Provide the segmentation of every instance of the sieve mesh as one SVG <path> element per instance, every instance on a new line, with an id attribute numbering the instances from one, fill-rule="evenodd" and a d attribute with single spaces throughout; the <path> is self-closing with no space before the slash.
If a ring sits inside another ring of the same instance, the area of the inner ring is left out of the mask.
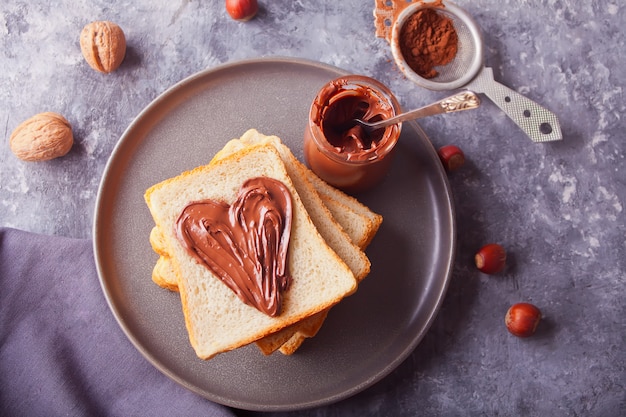
<path id="1" fill-rule="evenodd" d="M 474 44 L 474 39 L 470 30 L 465 22 L 455 14 L 451 13 L 444 9 L 437 9 L 438 13 L 444 15 L 451 20 L 457 34 L 458 40 L 458 48 L 457 53 L 453 61 L 446 65 L 435 67 L 439 74 L 435 77 L 430 79 L 430 81 L 441 83 L 449 83 L 458 80 L 469 72 L 475 57 L 477 50 Z"/>

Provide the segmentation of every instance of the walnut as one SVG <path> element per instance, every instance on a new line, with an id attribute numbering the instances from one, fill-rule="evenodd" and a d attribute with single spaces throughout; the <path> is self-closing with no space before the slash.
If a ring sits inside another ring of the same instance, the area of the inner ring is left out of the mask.
<path id="1" fill-rule="evenodd" d="M 43 161 L 53 159 L 67 154 L 73 145 L 73 137 L 71 125 L 64 117 L 59 114 L 51 112 L 46 112 L 35 115 L 21 123 L 12 133 L 9 140 L 12 152 L 19 158 L 26 161 Z"/>
<path id="2" fill-rule="evenodd" d="M 125 56 L 126 50 L 126 41 L 124 33 L 118 25 L 112 22 L 106 21 L 96 21 L 86 25 L 83 29 L 80 35 L 80 44 L 82 53 L 88 64 L 94 69 L 100 72 L 109 73 L 117 69 L 121 64 Z"/>

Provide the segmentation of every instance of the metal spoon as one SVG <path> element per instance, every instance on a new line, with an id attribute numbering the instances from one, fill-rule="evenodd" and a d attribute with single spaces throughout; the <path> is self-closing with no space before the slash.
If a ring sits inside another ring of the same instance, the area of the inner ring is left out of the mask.
<path id="1" fill-rule="evenodd" d="M 353 119 L 353 123 L 362 126 L 367 133 L 395 124 L 405 121 L 445 113 L 449 113 L 477 108 L 480 104 L 480 100 L 474 92 L 470 91 L 463 91 L 429 105 L 386 119 L 372 123 L 366 122 L 360 119 Z"/>

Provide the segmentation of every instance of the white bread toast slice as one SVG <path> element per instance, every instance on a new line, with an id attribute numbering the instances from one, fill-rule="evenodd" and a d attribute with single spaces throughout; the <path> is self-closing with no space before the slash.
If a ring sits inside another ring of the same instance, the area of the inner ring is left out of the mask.
<path id="1" fill-rule="evenodd" d="M 276 150 L 272 146 L 261 145 L 248 147 L 208 166 L 202 166 L 155 185 L 146 191 L 145 200 L 162 235 L 163 245 L 178 279 L 177 284 L 190 341 L 198 357 L 208 359 L 220 353 L 251 343 L 332 306 L 356 290 L 357 282 L 351 270 L 335 252 L 327 245 L 311 220 Z M 208 199 L 232 203 L 240 187 L 246 180 L 255 177 L 267 177 L 277 179 L 287 187 L 291 195 L 293 211 L 291 234 L 288 258 L 288 268 L 293 280 L 283 299 L 281 314 L 276 317 L 271 317 L 242 302 L 237 295 L 207 268 L 195 261 L 177 239 L 174 225 L 183 208 L 190 202 Z"/>
<path id="2" fill-rule="evenodd" d="M 355 247 L 365 248 L 377 231 L 383 218 L 358 201 L 322 181 L 293 155 L 278 137 L 262 135 L 254 129 L 250 129 L 239 139 L 232 140 L 213 158 L 212 163 L 248 146 L 259 144 L 270 144 L 277 149 L 298 192 L 303 198 L 305 206 L 312 216 L 314 222 L 327 242 L 348 264 L 358 280 L 363 279 L 369 271 L 369 262 L 362 251 Z M 257 341 L 257 345 L 264 354 L 270 354 L 291 339 L 289 345 L 280 350 L 284 353 L 293 353 L 305 338 L 313 337 L 322 325 L 328 312 L 317 314 L 265 338 Z M 157 238 L 157 226 L 151 235 L 151 242 L 155 251 L 162 255 L 153 270 L 153 279 L 158 285 L 176 291 L 176 276 L 172 273 L 172 268 L 167 266 L 167 252 Z M 311 190 L 311 182 L 316 185 L 315 190 Z M 350 246 L 348 240 L 358 243 Z M 341 230 L 337 230 L 336 223 L 338 223 Z"/>

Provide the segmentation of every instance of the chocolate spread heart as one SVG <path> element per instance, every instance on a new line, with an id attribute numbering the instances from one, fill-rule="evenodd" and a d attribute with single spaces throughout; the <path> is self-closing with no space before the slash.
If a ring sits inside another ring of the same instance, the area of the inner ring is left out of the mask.
<path id="1" fill-rule="evenodd" d="M 291 280 L 287 270 L 287 255 L 291 229 L 292 216 L 291 195 L 285 185 L 279 181 L 264 177 L 258 177 L 246 181 L 240 189 L 235 202 L 231 205 L 219 201 L 207 200 L 191 203 L 184 208 L 177 221 L 176 228 L 178 239 L 193 257 L 217 276 L 245 303 L 272 317 L 280 314 L 282 294 L 289 287 Z"/>

